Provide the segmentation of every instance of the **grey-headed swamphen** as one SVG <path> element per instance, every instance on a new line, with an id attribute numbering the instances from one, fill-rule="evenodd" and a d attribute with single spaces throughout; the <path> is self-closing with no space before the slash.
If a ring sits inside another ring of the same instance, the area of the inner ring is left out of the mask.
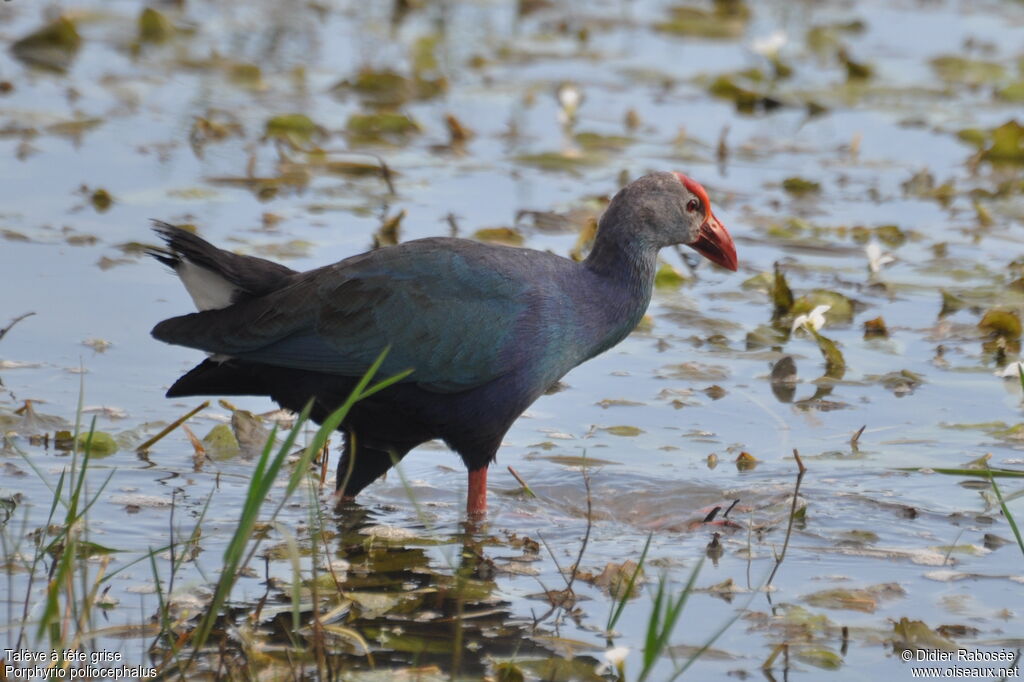
<path id="1" fill-rule="evenodd" d="M 272 261 L 223 251 L 187 231 L 160 222 L 155 228 L 168 246 L 152 253 L 177 273 L 200 311 L 160 322 L 151 332 L 156 339 L 205 351 L 211 356 L 173 383 L 166 396 L 215 395 L 266 395 L 289 410 L 300 411 L 313 398 L 312 419 L 320 422 L 341 404 L 383 348 L 391 346 L 380 376 L 414 369 L 404 380 L 356 404 L 341 427 L 347 435 L 337 474 L 339 496 L 355 496 L 418 444 L 440 438 L 462 458 L 469 472 L 467 512 L 476 516 L 486 511 L 486 473 L 507 430 L 523 411 L 571 369 L 622 341 L 641 319 L 651 300 L 658 250 L 671 245 L 686 244 L 721 267 L 737 270 L 737 255 L 730 235 L 714 215 L 702 185 L 679 173 L 660 172 L 640 178 L 618 192 L 602 216 L 591 253 L 581 263 L 540 251 L 448 238 L 420 239 L 357 255 L 324 267 L 299 273 Z"/>

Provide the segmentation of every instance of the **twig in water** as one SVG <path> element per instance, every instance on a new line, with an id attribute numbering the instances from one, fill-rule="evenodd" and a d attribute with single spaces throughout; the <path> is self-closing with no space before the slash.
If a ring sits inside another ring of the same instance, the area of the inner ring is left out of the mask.
<path id="1" fill-rule="evenodd" d="M 525 494 L 532 498 L 536 498 L 537 496 L 532 490 L 521 476 L 510 466 L 506 467 L 510 473 L 517 481 L 521 486 Z"/>
<path id="2" fill-rule="evenodd" d="M 146 453 L 150 447 L 197 413 L 209 406 L 209 401 L 204 401 L 202 404 L 187 413 L 170 424 L 153 437 L 146 441 L 137 448 L 136 452 L 142 454 Z"/>
<path id="3" fill-rule="evenodd" d="M 585 465 L 582 470 L 582 474 L 586 493 L 587 514 L 586 519 L 587 523 L 585 533 L 577 558 L 572 567 L 571 575 L 567 584 L 567 591 L 572 592 L 572 586 L 577 576 L 578 570 L 589 541 L 592 528 L 592 499 L 589 473 Z"/>
<path id="4" fill-rule="evenodd" d="M 0 329 L 0 339 L 2 339 L 6 334 L 11 329 L 18 323 L 28 317 L 32 316 L 36 314 L 35 312 L 28 312 L 17 317 L 11 320 L 7 327 Z"/>
<path id="5" fill-rule="evenodd" d="M 785 556 L 791 536 L 794 520 L 796 516 L 800 485 L 806 469 L 799 455 L 798 451 L 794 448 L 793 453 L 799 469 L 793 494 L 793 500 L 782 551 L 776 559 L 776 562 L 765 585 L 766 588 L 772 584 L 773 579 Z"/>
<path id="6" fill-rule="evenodd" d="M 866 424 L 860 427 L 854 434 L 851 438 L 850 441 L 851 448 L 855 451 L 858 450 L 859 439 L 866 428 Z"/>

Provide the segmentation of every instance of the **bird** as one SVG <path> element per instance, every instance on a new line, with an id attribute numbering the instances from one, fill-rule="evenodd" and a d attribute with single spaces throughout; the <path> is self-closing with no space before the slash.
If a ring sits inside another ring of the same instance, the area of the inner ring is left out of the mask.
<path id="1" fill-rule="evenodd" d="M 422 238 L 351 256 L 333 264 L 301 272 L 269 260 L 222 250 L 190 231 L 156 220 L 153 228 L 166 245 L 152 248 L 150 254 L 174 270 L 199 311 L 160 321 L 150 332 L 156 340 L 204 351 L 209 356 L 174 382 L 166 397 L 213 395 L 266 395 L 285 408 L 299 413 L 311 401 L 311 418 L 319 424 L 340 406 L 382 351 L 389 350 L 379 371 L 385 377 L 413 370 L 399 382 L 356 403 L 340 426 L 344 440 L 337 470 L 337 499 L 348 502 L 418 445 L 439 438 L 460 456 L 468 471 L 467 516 L 477 519 L 486 514 L 487 472 L 509 427 L 527 408 L 573 368 L 615 346 L 636 328 L 651 300 L 659 249 L 684 244 L 719 266 L 735 272 L 739 263 L 732 237 L 713 212 L 706 190 L 696 181 L 679 172 L 656 172 L 634 180 L 616 193 L 601 216 L 591 251 L 581 262 L 542 251 L 454 238 Z"/>

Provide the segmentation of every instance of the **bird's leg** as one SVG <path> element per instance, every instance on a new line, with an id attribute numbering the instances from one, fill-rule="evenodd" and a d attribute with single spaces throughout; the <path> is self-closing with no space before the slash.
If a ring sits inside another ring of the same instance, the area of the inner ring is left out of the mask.
<path id="1" fill-rule="evenodd" d="M 468 471 L 467 515 L 471 518 L 479 518 L 486 514 L 487 504 L 487 465 L 479 469 Z"/>

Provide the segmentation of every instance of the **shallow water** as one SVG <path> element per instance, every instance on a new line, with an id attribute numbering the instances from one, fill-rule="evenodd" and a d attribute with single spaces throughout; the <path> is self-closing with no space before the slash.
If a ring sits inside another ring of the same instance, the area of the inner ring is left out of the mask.
<path id="1" fill-rule="evenodd" d="M 808 644 L 833 652 L 831 671 L 806 660 L 776 661 L 773 673 L 855 680 L 911 674 L 893 649 L 893 621 L 974 627 L 955 641 L 964 648 L 1015 652 L 1024 640 L 1021 553 L 999 509 L 960 476 L 901 471 L 901 467 L 957 467 L 991 452 L 990 466 L 1022 469 L 1020 436 L 1000 431 L 1021 421 L 1021 385 L 992 375 L 1020 350 L 994 351 L 977 322 L 995 306 L 1021 314 L 1020 278 L 1022 165 L 980 162 L 956 132 L 1020 119 L 1020 105 L 994 93 L 1023 79 L 1024 7 L 1014 2 L 758 2 L 734 38 L 679 36 L 654 29 L 670 12 L 665 1 L 555 2 L 520 16 L 510 2 L 425 3 L 395 22 L 390 3 L 327 2 L 296 8 L 271 2 L 194 3 L 166 13 L 181 30 L 165 44 L 134 46 L 138 5 L 133 2 L 67 2 L 84 41 L 64 74 L 28 66 L 6 49 L 0 55 L 0 79 L 13 87 L 0 97 L 0 303 L 0 321 L 34 310 L 0 341 L 0 417 L 6 434 L 1 489 L 23 495 L 3 529 L 7 565 L 28 533 L 44 524 L 52 496 L 19 450 L 52 482 L 69 462 L 67 453 L 29 443 L 30 434 L 55 430 L 26 423 L 12 413 L 28 399 L 39 413 L 73 422 L 77 403 L 117 409 L 117 418 L 99 413 L 96 428 L 116 435 L 138 430 L 117 452 L 92 463 L 91 489 L 114 474 L 89 516 L 90 540 L 115 549 L 110 571 L 167 542 L 169 526 L 186 535 L 211 494 L 198 560 L 175 579 L 177 590 L 194 591 L 214 577 L 243 500 L 252 461 L 239 457 L 195 466 L 190 442 L 179 429 L 140 458 L 133 446 L 202 401 L 163 399 L 167 385 L 200 359 L 197 352 L 158 343 L 148 335 L 154 322 L 192 309 L 186 293 L 158 264 L 118 245 L 152 241 L 149 218 L 192 223 L 214 243 L 308 268 L 367 250 L 383 219 L 405 210 L 400 239 L 449 234 L 451 213 L 462 237 L 486 227 L 517 226 L 527 246 L 569 255 L 579 230 L 541 231 L 518 211 L 599 210 L 592 197 L 613 194 L 621 178 L 661 169 L 681 170 L 703 182 L 740 252 L 739 274 L 701 266 L 682 287 L 657 290 L 650 311 L 652 326 L 566 376 L 564 389 L 537 402 L 511 429 L 491 475 L 492 494 L 483 553 L 502 566 L 508 532 L 546 541 L 528 576 L 499 571 L 490 581 L 500 611 L 468 650 L 462 673 L 472 680 L 503 659 L 562 655 L 570 639 L 584 680 L 608 645 L 602 634 L 611 602 L 599 589 L 577 580 L 577 614 L 555 613 L 533 630 L 549 603 L 536 594 L 565 586 L 557 571 L 574 562 L 587 527 L 585 479 L 574 457 L 605 461 L 589 469 L 594 522 L 581 566 L 598 574 L 608 563 L 637 558 L 651 531 L 648 594 L 660 569 L 678 590 L 705 552 L 712 530 L 690 528 L 698 509 L 741 501 L 731 517 L 747 529 L 722 534 L 723 555 L 701 567 L 699 590 L 732 579 L 738 594 L 701 591 L 691 597 L 670 643 L 699 647 L 742 607 L 743 614 L 687 673 L 700 680 L 757 673 L 777 643 Z M 331 524 L 412 529 L 417 540 L 389 545 L 402 582 L 409 565 L 424 561 L 439 575 L 450 574 L 462 543 L 463 476 L 460 462 L 444 449 L 426 445 L 403 462 L 403 473 L 372 486 L 359 500 L 369 519 L 327 513 Z M 815 341 L 804 334 L 769 347 L 749 347 L 746 336 L 773 317 L 768 293 L 741 284 L 780 263 L 797 298 L 818 287 L 859 301 L 851 321 L 830 322 L 820 332 L 840 345 L 847 366 L 842 381 L 820 383 L 825 366 Z M 447 77 L 445 93 L 400 104 L 423 132 L 369 144 L 343 134 L 350 114 L 373 110 L 363 97 L 330 89 L 364 67 L 413 73 L 415 44 L 425 36 L 436 40 L 425 78 Z M 307 167 L 308 182 L 268 197 L 216 178 L 277 177 L 282 154 L 301 164 L 303 153 L 262 137 L 269 117 L 304 113 L 330 133 L 317 141 L 331 160 L 370 162 L 376 153 L 395 171 L 393 196 L 379 177 L 346 177 Z M 95 626 L 147 623 L 157 606 L 149 563 L 138 563 L 109 581 L 118 603 Z M 574 81 L 585 96 L 573 131 L 630 138 L 603 141 L 600 152 L 576 147 L 558 121 L 557 84 Z M 812 592 L 897 583 L 904 594 L 879 600 L 873 612 L 810 604 Z M 806 508 L 768 597 L 745 593 L 762 585 L 783 542 L 796 470 L 794 448 L 809 467 L 799 494 Z M 628 679 L 639 673 L 650 600 L 646 593 L 626 607 L 613 642 L 629 647 Z M 782 108 L 747 115 L 707 90 L 720 73 L 783 101 Z M 996 62 L 1004 73 L 979 83 L 943 82 L 928 61 L 943 54 Z M 12 42 L 44 23 L 43 6 L 16 0 L 0 4 L 0 40 Z M 735 72 L 772 66 L 750 46 L 778 30 L 787 35 L 778 57 L 794 70 L 787 80 L 744 81 Z M 880 245 L 897 260 L 870 274 L 861 232 L 896 224 L 905 237 Z M 5 638 L 21 621 L 27 575 L 12 570 L 3 578 Z M 795 358 L 799 381 L 787 403 L 779 400 L 769 379 L 772 364 L 785 354 Z M 188 139 L 196 116 L 239 125 L 242 132 L 192 148 Z M 379 638 L 381 668 L 429 661 L 448 674 L 452 655 L 418 658 Z M 96 645 L 147 662 L 151 638 L 108 639 Z M 818 54 L 807 45 L 808 29 L 856 21 Z M 266 591 L 260 566 L 231 596 L 237 605 L 256 600 Z M 836 49 L 873 68 L 870 80 L 848 83 Z M 189 422 L 199 438 L 229 415 L 216 404 Z M 452 149 L 443 117 L 450 112 L 476 135 Z M 794 175 L 820 182 L 820 192 L 795 197 L 779 186 Z M 1023 518 L 1019 478 L 999 479 L 1011 511 Z M 828 619 L 830 627 L 797 629 L 794 605 Z M 864 339 L 863 321 L 884 316 L 890 338 Z M 283 512 L 284 525 L 302 529 L 309 519 L 304 503 Z M 903 369 L 921 380 L 887 387 L 877 377 Z M 88 196 L 99 187 L 114 196 L 110 210 L 97 211 Z M 512 465 L 539 496 L 525 499 L 505 466 Z M 941 289 L 962 299 L 963 308 L 943 317 Z M 232 403 L 260 413 L 272 408 L 268 400 L 241 398 Z M 648 679 L 668 679 L 675 664 L 666 656 Z M 935 181 L 923 190 L 904 184 L 926 169 Z M 77 133 L 52 127 L 76 119 L 97 119 Z M 732 461 L 744 450 L 760 461 L 741 472 Z M 266 570 L 290 581 L 289 562 L 276 560 Z M 985 533 L 1011 541 L 991 551 L 983 547 Z M 338 539 L 337 552 L 355 562 L 353 543 Z M 953 187 L 943 201 L 928 193 L 949 180 Z M 364 617 L 351 625 L 371 633 L 381 624 Z M 552 170 L 527 157 L 547 153 L 556 159 Z M 664 252 L 664 260 L 686 273 L 677 253 Z M 632 109 L 641 123 L 631 132 L 623 121 Z M 636 436 L 615 435 L 614 426 L 637 427 Z M 718 400 L 702 391 L 713 384 L 725 390 Z M 38 614 L 40 581 L 28 599 Z M 827 110 L 808 117 L 810 100 Z M 97 353 L 88 338 L 112 344 Z M 864 425 L 857 449 L 849 440 Z"/>

